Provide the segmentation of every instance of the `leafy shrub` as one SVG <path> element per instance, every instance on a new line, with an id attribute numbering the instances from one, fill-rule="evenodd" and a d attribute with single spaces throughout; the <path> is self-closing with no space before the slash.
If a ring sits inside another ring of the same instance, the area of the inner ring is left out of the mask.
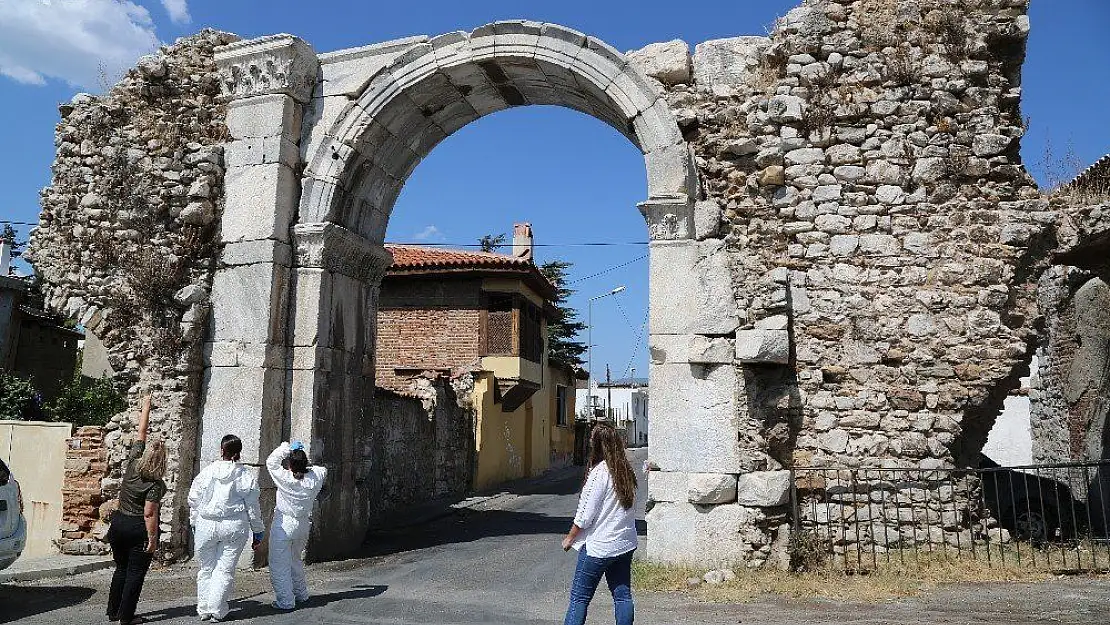
<path id="1" fill-rule="evenodd" d="M 0 420 L 32 420 L 40 416 L 42 402 L 41 397 L 30 381 L 7 372 L 0 370 Z"/>
<path id="2" fill-rule="evenodd" d="M 115 386 L 112 380 L 107 377 L 95 379 L 77 373 L 61 390 L 57 398 L 47 404 L 44 411 L 47 420 L 57 422 L 67 422 L 79 426 L 104 426 L 116 414 L 125 410 L 128 406 L 125 397 Z"/>

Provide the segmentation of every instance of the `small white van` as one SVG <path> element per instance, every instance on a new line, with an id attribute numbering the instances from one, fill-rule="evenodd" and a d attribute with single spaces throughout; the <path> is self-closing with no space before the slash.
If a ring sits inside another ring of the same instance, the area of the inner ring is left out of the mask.
<path id="1" fill-rule="evenodd" d="M 23 503 L 19 485 L 9 467 L 0 459 L 0 570 L 7 568 L 19 558 L 25 548 L 27 536 L 26 524 L 23 514 Z"/>

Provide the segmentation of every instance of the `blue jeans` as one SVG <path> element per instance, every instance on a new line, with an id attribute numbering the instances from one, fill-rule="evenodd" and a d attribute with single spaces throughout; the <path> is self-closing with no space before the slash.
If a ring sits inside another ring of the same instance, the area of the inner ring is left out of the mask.
<path id="1" fill-rule="evenodd" d="M 634 625 L 634 605 L 630 589 L 631 581 L 631 566 L 634 550 L 616 557 L 606 558 L 596 558 L 588 555 L 584 546 L 580 549 L 571 589 L 569 605 L 563 625 L 581 625 L 585 623 L 589 604 L 604 574 L 613 598 L 616 625 Z"/>

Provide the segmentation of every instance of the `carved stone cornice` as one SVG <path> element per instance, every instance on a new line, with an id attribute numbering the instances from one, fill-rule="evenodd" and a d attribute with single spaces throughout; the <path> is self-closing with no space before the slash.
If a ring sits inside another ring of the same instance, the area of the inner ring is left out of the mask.
<path id="1" fill-rule="evenodd" d="M 293 234 L 297 267 L 319 268 L 378 285 L 393 262 L 393 257 L 382 245 L 374 243 L 338 225 L 330 223 L 296 224 L 293 229 Z"/>
<path id="2" fill-rule="evenodd" d="M 685 240 L 694 238 L 693 206 L 685 195 L 672 197 L 652 198 L 637 205 L 647 222 L 650 240 Z"/>
<path id="3" fill-rule="evenodd" d="M 222 76 L 222 89 L 226 98 L 233 99 L 270 94 L 286 94 L 302 104 L 310 100 L 319 72 L 319 61 L 313 49 L 303 40 L 289 34 L 279 34 L 233 43 L 217 49 L 214 58 Z"/>

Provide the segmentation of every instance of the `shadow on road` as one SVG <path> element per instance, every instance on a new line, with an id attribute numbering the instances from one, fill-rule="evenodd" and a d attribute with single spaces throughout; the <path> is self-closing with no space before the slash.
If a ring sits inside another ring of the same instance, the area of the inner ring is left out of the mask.
<path id="1" fill-rule="evenodd" d="M 306 604 L 301 604 L 297 607 L 322 607 L 337 601 L 370 598 L 383 594 L 389 587 L 384 585 L 363 585 L 346 590 L 314 595 Z M 231 610 L 224 622 L 232 622 L 277 614 L 281 612 L 272 607 L 268 601 L 260 601 L 253 599 L 232 601 L 230 605 Z M 152 623 L 196 616 L 195 604 L 149 612 L 142 615 L 147 622 Z"/>
<path id="2" fill-rule="evenodd" d="M 549 515 L 527 512 L 496 510 L 483 511 L 468 509 L 461 509 L 446 517 L 424 524 L 370 532 L 355 558 L 375 557 L 443 545 L 470 542 L 490 537 L 520 535 L 555 534 L 565 533 L 573 521 L 571 517 Z"/>
<path id="3" fill-rule="evenodd" d="M 0 583 L 0 623 L 6 623 L 76 605 L 86 601 L 96 592 L 93 588 L 70 587 L 35 587 L 4 585 Z"/>

